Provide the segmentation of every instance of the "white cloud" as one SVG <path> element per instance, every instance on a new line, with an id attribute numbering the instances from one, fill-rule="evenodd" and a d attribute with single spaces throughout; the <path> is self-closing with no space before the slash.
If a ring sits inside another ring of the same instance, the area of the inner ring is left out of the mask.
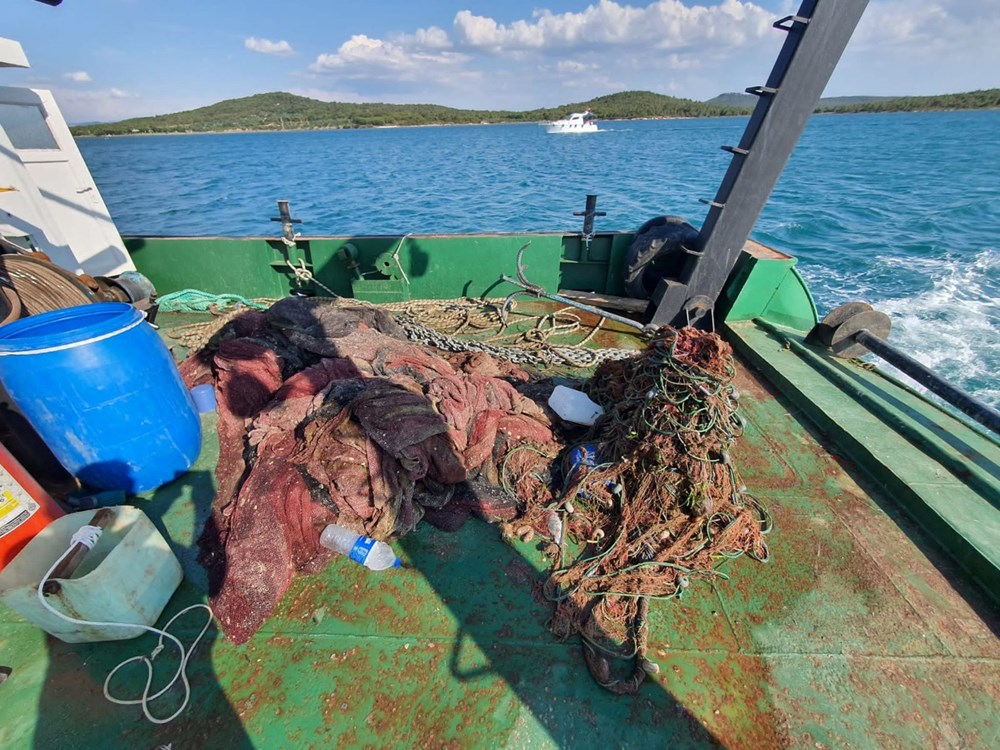
<path id="1" fill-rule="evenodd" d="M 722 0 L 717 4 L 688 5 L 678 0 L 659 0 L 638 6 L 612 0 L 598 0 L 581 11 L 554 13 L 545 9 L 535 11 L 532 17 L 505 23 L 465 10 L 455 14 L 452 35 L 456 51 L 470 55 L 485 69 L 495 66 L 506 70 L 509 79 L 533 80 L 532 86 L 520 88 L 532 97 L 524 106 L 550 106 L 558 101 L 560 88 L 580 89 L 596 96 L 626 89 L 677 90 L 692 98 L 708 98 L 723 90 L 738 90 L 758 81 L 745 71 L 758 71 L 757 77 L 763 78 L 784 37 L 771 27 L 779 13 L 742 0 Z M 494 62 L 478 61 L 488 55 Z M 490 77 L 505 75 L 490 71 Z"/>
<path id="2" fill-rule="evenodd" d="M 457 106 L 499 106 L 501 97 L 510 102 L 520 98 L 524 108 L 553 104 L 559 88 L 573 86 L 599 95 L 630 87 L 660 90 L 676 84 L 672 77 L 694 69 L 715 70 L 735 60 L 740 69 L 750 66 L 747 58 L 772 55 L 767 46 L 779 47 L 783 36 L 771 28 L 775 14 L 749 2 L 722 0 L 719 5 L 689 7 L 679 0 L 659 0 L 640 8 L 610 0 L 599 0 L 580 12 L 553 13 L 547 10 L 535 11 L 531 17 L 505 24 L 464 9 L 455 15 L 451 34 L 434 26 L 382 39 L 358 33 L 342 43 L 336 51 L 319 54 L 307 70 L 330 77 L 342 89 L 349 80 L 351 88 L 370 98 L 436 101 Z"/>
<path id="3" fill-rule="evenodd" d="M 429 36 L 414 35 L 390 41 L 371 38 L 365 35 L 355 35 L 341 45 L 337 52 L 320 54 L 308 69 L 315 73 L 333 73 L 350 78 L 371 78 L 403 80 L 415 80 L 419 78 L 437 78 L 458 73 L 457 69 L 470 58 L 466 55 L 444 50 L 442 46 L 447 37 L 434 33 Z"/>
<path id="4" fill-rule="evenodd" d="M 327 72 L 352 68 L 401 68 L 412 67 L 402 46 L 363 35 L 354 35 L 333 54 L 325 53 L 319 55 L 309 69 L 314 72 Z"/>
<path id="5" fill-rule="evenodd" d="M 533 25 L 525 21 L 517 21 L 509 26 L 499 24 L 492 18 L 473 15 L 472 11 L 462 10 L 455 16 L 454 25 L 460 42 L 472 47 L 500 50 L 504 47 L 521 48 L 533 47 L 538 48 L 544 45 L 544 32 L 539 25 Z"/>
<path id="6" fill-rule="evenodd" d="M 994 0 L 884 0 L 870 5 L 861 20 L 851 42 L 851 49 L 876 49 L 891 45 L 907 45 L 915 52 L 946 49 L 995 48 L 996 35 L 1000 30 L 1000 9 Z"/>
<path id="7" fill-rule="evenodd" d="M 280 56 L 287 56 L 294 53 L 292 46 L 286 40 L 272 41 L 267 39 L 252 37 L 248 37 L 244 43 L 245 49 L 262 54 Z"/>
<path id="8" fill-rule="evenodd" d="M 954 93 L 996 86 L 1000 59 L 995 41 L 1000 37 L 1000 6 L 993 0 L 884 0 L 870 3 L 827 89 L 827 95 L 877 94 L 882 95 L 924 95 Z"/>
<path id="9" fill-rule="evenodd" d="M 400 35 L 395 40 L 401 45 L 413 48 L 434 49 L 446 49 L 453 46 L 448 34 L 442 29 L 433 26 L 425 29 L 419 29 L 412 35 Z"/>
<path id="10" fill-rule="evenodd" d="M 764 81 L 786 36 L 771 27 L 774 20 L 797 9 L 799 0 L 593 0 L 579 11 L 557 12 L 542 8 L 523 18 L 503 21 L 468 10 L 457 12 L 448 31 L 434 26 L 380 38 L 359 34 L 314 59 L 307 72 L 327 78 L 320 89 L 351 93 L 360 101 L 428 101 L 462 107 L 523 108 L 558 105 L 568 87 L 594 96 L 629 89 L 644 89 L 702 100 Z M 994 86 L 1000 57 L 992 48 L 1000 33 L 1000 7 L 995 0 L 872 0 L 829 87 L 827 95 L 946 93 Z"/>
<path id="11" fill-rule="evenodd" d="M 122 89 L 113 87 L 108 91 L 108 95 L 113 98 L 118 99 L 123 99 L 131 97 L 132 95 Z"/>
<path id="12" fill-rule="evenodd" d="M 499 55 L 506 55 L 518 50 L 531 49 L 550 53 L 593 46 L 612 47 L 636 50 L 647 49 L 689 49 L 695 54 L 704 41 L 734 47 L 744 46 L 773 31 L 774 13 L 748 2 L 725 0 L 714 6 L 687 6 L 678 0 L 660 0 L 645 7 L 618 4 L 612 0 L 601 0 L 582 11 L 555 14 L 547 10 L 536 11 L 533 21 L 520 20 L 508 25 L 498 23 L 494 19 L 462 10 L 453 19 L 458 45 L 481 49 Z"/>
<path id="13" fill-rule="evenodd" d="M 63 74 L 63 77 L 71 81 L 82 83 L 91 82 L 92 80 L 89 74 L 84 71 L 76 71 Z"/>

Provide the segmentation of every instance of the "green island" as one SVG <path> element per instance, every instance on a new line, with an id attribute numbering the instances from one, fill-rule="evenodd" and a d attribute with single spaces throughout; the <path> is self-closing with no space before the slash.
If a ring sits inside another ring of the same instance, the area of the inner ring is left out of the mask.
<path id="1" fill-rule="evenodd" d="M 472 124 L 527 123 L 555 120 L 572 112 L 590 110 L 603 120 L 653 119 L 732 116 L 744 115 L 751 111 L 757 99 L 749 94 L 724 94 L 705 102 L 667 96 L 646 91 L 626 91 L 557 107 L 518 111 L 459 109 L 429 104 L 400 104 L 325 102 L 284 92 L 274 92 L 227 100 L 189 111 L 120 121 L 74 126 L 71 131 L 77 136 L 334 129 Z M 842 97 L 820 100 L 816 112 L 889 112 L 1000 108 L 1000 88 L 963 93 L 922 97 Z"/>

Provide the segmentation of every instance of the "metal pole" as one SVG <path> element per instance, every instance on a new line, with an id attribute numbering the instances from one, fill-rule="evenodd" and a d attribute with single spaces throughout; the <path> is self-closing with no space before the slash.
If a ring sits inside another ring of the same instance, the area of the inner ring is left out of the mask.
<path id="1" fill-rule="evenodd" d="M 968 416 L 996 433 L 1000 435 L 1000 411 L 992 407 L 963 390 L 949 383 L 923 365 L 864 328 L 855 333 L 853 338 L 872 352 L 882 358 Z"/>
<path id="2" fill-rule="evenodd" d="M 714 199 L 707 202 L 710 209 L 696 241 L 686 249 L 684 264 L 676 279 L 661 280 L 651 299 L 656 308 L 651 321 L 656 324 L 685 325 L 694 310 L 705 310 L 704 306 L 690 303 L 703 296 L 716 303 L 760 214 L 781 174 L 869 0 L 803 0 L 798 13 L 778 21 L 774 26 L 788 34 L 765 85 L 746 89 L 759 98 L 738 146 L 725 148 L 733 157 Z"/>
<path id="3" fill-rule="evenodd" d="M 559 295 L 546 292 L 542 288 L 532 284 L 525 284 L 518 280 L 502 274 L 501 279 L 506 282 L 519 287 L 526 292 L 538 297 L 543 297 L 599 316 L 643 331 L 647 329 L 646 325 L 631 319 L 611 313 L 606 311 Z"/>

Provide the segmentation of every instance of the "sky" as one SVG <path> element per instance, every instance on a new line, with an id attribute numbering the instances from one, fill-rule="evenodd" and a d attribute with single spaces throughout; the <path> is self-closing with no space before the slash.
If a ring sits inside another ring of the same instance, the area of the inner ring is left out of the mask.
<path id="1" fill-rule="evenodd" d="M 272 91 L 286 91 L 327 101 L 430 103 L 462 108 L 519 110 L 559 106 L 625 90 L 644 90 L 698 100 L 764 83 L 785 36 L 770 23 L 797 10 L 799 3 L 786 0 L 657 0 L 603 0 L 575 2 L 568 0 L 351 0 L 65 0 L 56 8 L 31 0 L 3 0 L 0 35 L 21 42 L 32 66 L 29 70 L 0 69 L 0 84 L 51 89 L 70 123 L 112 120 L 191 109 L 225 99 Z M 929 95 L 1000 87 L 1000 0 L 872 0 L 824 94 L 829 95 Z"/>

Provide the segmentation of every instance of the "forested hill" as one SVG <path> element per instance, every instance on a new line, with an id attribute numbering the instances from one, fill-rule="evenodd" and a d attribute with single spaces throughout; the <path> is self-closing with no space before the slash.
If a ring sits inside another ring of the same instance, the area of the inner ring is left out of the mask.
<path id="1" fill-rule="evenodd" d="M 752 107 L 752 100 L 743 106 L 727 106 L 714 100 L 703 102 L 666 96 L 646 91 L 627 91 L 558 107 L 523 111 L 477 110 L 455 109 L 438 105 L 325 102 L 283 92 L 275 92 L 228 100 L 194 110 L 164 115 L 72 127 L 74 135 L 117 135 L 128 134 L 287 130 L 484 123 L 506 123 L 547 121 L 590 108 L 602 120 L 684 117 L 708 117 L 744 114 Z M 834 104 L 821 101 L 817 111 L 844 112 L 872 112 L 996 108 L 1000 107 L 1000 88 L 980 91 L 930 97 L 883 98 Z M 735 103 L 727 94 L 716 98 Z"/>
<path id="2" fill-rule="evenodd" d="M 994 88 L 962 93 L 933 96 L 911 97 L 902 97 L 890 99 L 879 99 L 829 107 L 820 107 L 817 111 L 842 112 L 881 112 L 980 109 L 993 109 L 1000 108 L 1000 88 Z"/>
<path id="3" fill-rule="evenodd" d="M 962 93 L 932 96 L 912 97 L 858 96 L 828 97 L 820 98 L 815 111 L 835 113 L 921 111 L 1000 108 L 1000 89 L 989 89 Z M 743 93 L 725 93 L 708 100 L 706 104 L 730 107 L 748 113 L 756 103 L 757 97 Z"/>
<path id="4" fill-rule="evenodd" d="M 630 91 L 551 108 L 522 111 L 470 110 L 426 104 L 397 104 L 324 102 L 283 92 L 276 92 L 223 101 L 206 107 L 179 113 L 73 127 L 74 135 L 95 135 L 141 133 L 167 133 L 375 127 L 451 124 L 533 122 L 557 119 L 571 112 L 591 109 L 602 119 L 715 116 L 739 114 L 737 109 L 645 92 Z"/>
<path id="5" fill-rule="evenodd" d="M 757 101 L 757 97 L 746 93 L 738 92 L 719 94 L 705 103 L 739 108 L 748 111 L 754 107 Z M 816 110 L 825 110 L 855 104 L 894 99 L 894 97 L 858 96 L 843 96 L 841 97 L 824 97 L 819 100 Z"/>

